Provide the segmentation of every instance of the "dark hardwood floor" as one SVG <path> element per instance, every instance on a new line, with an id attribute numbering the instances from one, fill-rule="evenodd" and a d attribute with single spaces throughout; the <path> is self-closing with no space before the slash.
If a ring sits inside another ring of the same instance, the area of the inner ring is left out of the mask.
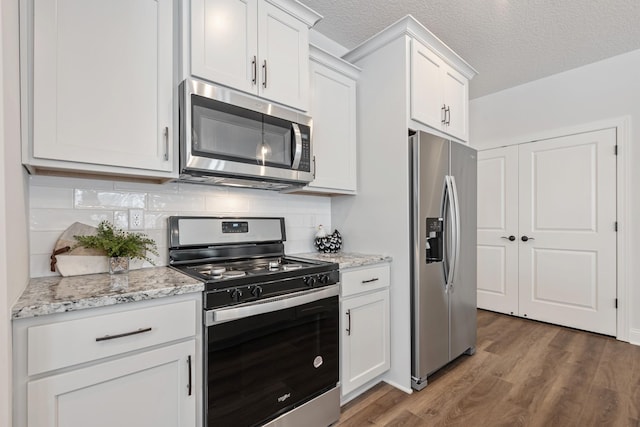
<path id="1" fill-rule="evenodd" d="M 356 426 L 489 426 L 581 427 L 586 426 L 640 426 L 640 347 L 621 342 L 609 337 L 479 310 L 477 353 L 473 356 L 462 356 L 431 377 L 427 388 L 409 395 L 383 382 L 343 407 L 338 427 Z"/>

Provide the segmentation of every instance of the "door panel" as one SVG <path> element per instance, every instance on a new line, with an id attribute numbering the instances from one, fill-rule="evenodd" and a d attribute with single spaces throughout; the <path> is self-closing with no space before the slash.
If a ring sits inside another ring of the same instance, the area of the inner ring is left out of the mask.
<path id="1" fill-rule="evenodd" d="M 415 252 L 413 256 L 412 286 L 413 322 L 414 327 L 412 349 L 412 375 L 423 379 L 429 374 L 449 362 L 449 306 L 448 295 L 445 291 L 445 282 L 443 261 L 426 263 L 427 218 L 443 218 L 442 207 L 445 177 L 449 169 L 449 140 L 420 132 L 413 137 L 412 156 L 413 179 L 412 186 L 413 204 L 412 229 L 416 233 L 413 237 L 412 246 Z M 449 228 L 448 215 L 444 215 L 444 229 Z"/>
<path id="2" fill-rule="evenodd" d="M 476 254 L 477 242 L 477 154 L 476 150 L 462 144 L 451 142 L 451 167 L 450 174 L 455 178 L 460 216 L 460 243 L 459 258 L 456 262 L 456 271 L 450 291 L 450 359 L 454 358 L 476 345 L 477 283 L 477 258 Z"/>
<path id="3" fill-rule="evenodd" d="M 531 240 L 519 242 L 519 258 L 520 314 L 535 319 L 610 335 L 616 335 L 616 234 L 613 227 L 616 217 L 616 160 L 614 150 L 616 139 L 615 128 L 520 145 L 519 151 L 519 236 L 527 236 Z"/>
<path id="4" fill-rule="evenodd" d="M 502 237 L 518 236 L 518 146 L 502 148 L 478 152 L 478 217 L 477 221 L 478 235 L 478 284 L 477 304 L 479 308 L 510 314 L 518 314 L 518 240 L 511 241 Z"/>

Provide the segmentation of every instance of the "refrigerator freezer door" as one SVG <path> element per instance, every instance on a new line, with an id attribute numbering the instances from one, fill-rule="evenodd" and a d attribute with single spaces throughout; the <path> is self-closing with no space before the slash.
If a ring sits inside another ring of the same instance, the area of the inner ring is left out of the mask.
<path id="1" fill-rule="evenodd" d="M 449 141 L 421 132 L 411 137 L 412 169 L 412 270 L 411 274 L 412 292 L 412 379 L 413 387 L 419 389 L 426 386 L 426 376 L 449 362 L 449 304 L 443 262 L 426 262 L 426 240 L 429 235 L 429 218 L 442 217 L 445 181 L 449 168 Z M 447 236 L 450 219 L 449 215 L 443 218 L 443 234 Z"/>
<path id="2" fill-rule="evenodd" d="M 477 275 L 477 256 L 476 252 L 477 242 L 477 151 L 463 144 L 451 142 L 451 168 L 450 173 L 454 178 L 456 185 L 458 209 L 459 241 L 455 263 L 453 282 L 450 288 L 450 356 L 452 360 L 465 352 L 472 354 L 475 350 L 476 341 Z"/>

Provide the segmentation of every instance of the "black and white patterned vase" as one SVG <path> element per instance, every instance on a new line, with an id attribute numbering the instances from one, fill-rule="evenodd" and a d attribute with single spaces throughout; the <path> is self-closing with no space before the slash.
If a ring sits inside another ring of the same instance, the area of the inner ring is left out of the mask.
<path id="1" fill-rule="evenodd" d="M 315 246 L 319 252 L 328 253 L 334 253 L 338 252 L 341 248 L 342 244 L 342 238 L 338 230 L 334 230 L 332 234 L 327 235 L 324 237 L 315 237 Z"/>

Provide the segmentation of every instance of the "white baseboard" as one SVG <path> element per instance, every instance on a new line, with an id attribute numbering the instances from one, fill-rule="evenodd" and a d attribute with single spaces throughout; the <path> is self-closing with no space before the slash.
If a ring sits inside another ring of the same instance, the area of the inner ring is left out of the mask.
<path id="1" fill-rule="evenodd" d="M 635 329 L 631 328 L 629 332 L 629 342 L 632 344 L 636 345 L 640 345 L 640 329 Z"/>

